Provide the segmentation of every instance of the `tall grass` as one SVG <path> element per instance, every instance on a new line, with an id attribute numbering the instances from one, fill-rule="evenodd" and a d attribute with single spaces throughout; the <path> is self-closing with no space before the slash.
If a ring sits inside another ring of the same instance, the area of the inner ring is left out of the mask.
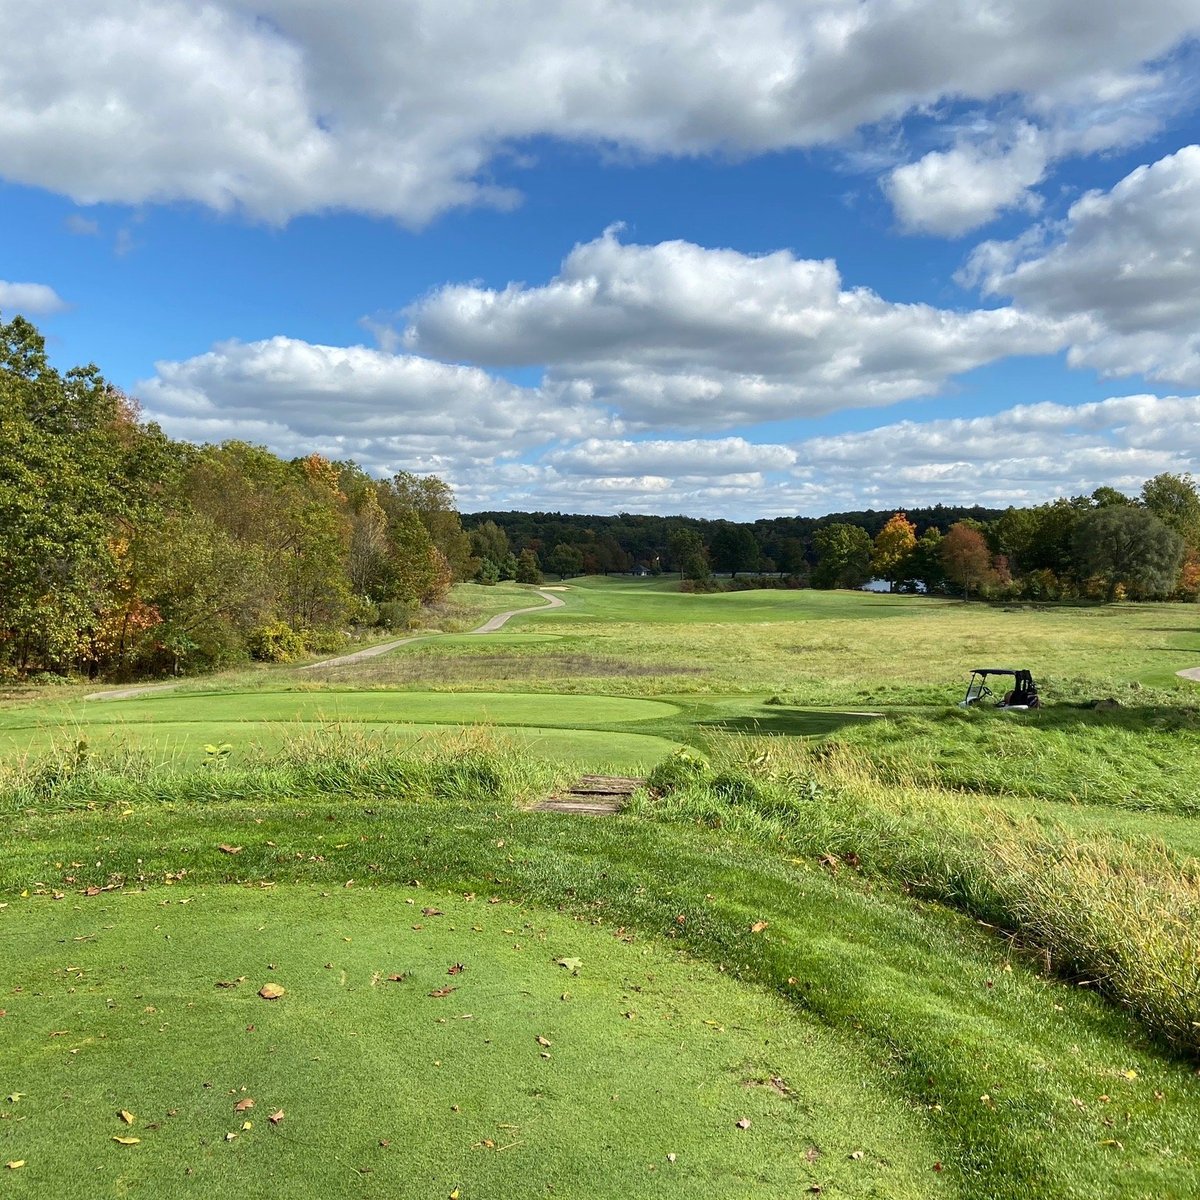
<path id="1" fill-rule="evenodd" d="M 0 813 L 45 813 L 96 809 L 138 802 L 175 803 L 210 803 L 267 800 L 322 795 L 463 801 L 524 801 L 551 790 L 565 773 L 533 758 L 501 734 L 482 727 L 424 738 L 412 745 L 398 747 L 380 736 L 334 727 L 304 731 L 268 751 L 251 749 L 235 760 L 220 747 L 211 747 L 207 760 L 199 763 L 176 752 L 165 755 L 132 748 L 111 748 L 92 754 L 84 742 L 61 746 L 44 755 L 0 764 Z"/>
<path id="2" fill-rule="evenodd" d="M 651 791 L 638 805 L 646 815 L 723 827 L 819 858 L 830 870 L 855 871 L 892 880 L 919 895 L 950 904 L 1008 932 L 1017 946 L 1036 954 L 1045 966 L 1100 990 L 1139 1018 L 1154 1034 L 1189 1054 L 1200 1058 L 1200 861 L 1176 856 L 1160 844 L 1135 845 L 1111 836 L 1080 839 L 1064 829 L 1014 817 L 953 793 L 924 786 L 893 771 L 885 781 L 863 755 L 844 745 L 766 744 L 766 739 L 741 739 L 710 761 L 685 752 L 666 761 L 650 778 Z"/>

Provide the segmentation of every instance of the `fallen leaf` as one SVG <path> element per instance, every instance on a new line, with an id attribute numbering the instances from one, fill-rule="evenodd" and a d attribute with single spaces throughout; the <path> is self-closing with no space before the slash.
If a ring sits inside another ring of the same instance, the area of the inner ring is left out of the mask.
<path id="1" fill-rule="evenodd" d="M 114 1136 L 111 1140 L 119 1144 L 126 1146 L 140 1144 L 140 1138 L 132 1137 Z"/>
<path id="2" fill-rule="evenodd" d="M 933 1172 L 941 1173 L 944 1169 L 943 1164 L 939 1161 L 935 1161 L 932 1167 Z"/>
<path id="3" fill-rule="evenodd" d="M 443 911 L 434 907 L 422 907 L 422 915 L 429 917 L 444 915 Z"/>
<path id="4" fill-rule="evenodd" d="M 815 1163 L 820 1156 L 820 1152 L 816 1147 L 810 1146 L 805 1152 L 805 1158 L 808 1163 L 811 1164 Z"/>
<path id="5" fill-rule="evenodd" d="M 1123 1077 L 1129 1080 L 1134 1080 L 1138 1078 L 1138 1071 L 1131 1069 L 1127 1069 L 1122 1072 Z"/>
<path id="6" fill-rule="evenodd" d="M 133 1125 L 135 1120 L 135 1115 L 127 1110 L 120 1110 L 118 1114 L 119 1118 L 127 1125 Z"/>
<path id="7" fill-rule="evenodd" d="M 285 1113 L 281 1108 L 268 1116 L 268 1121 L 273 1125 L 277 1125 L 285 1118 Z"/>
<path id="8" fill-rule="evenodd" d="M 239 1101 L 234 1107 L 235 1113 L 240 1113 L 252 1108 L 255 1106 L 255 1101 L 251 1098 L 247 1097 Z"/>
<path id="9" fill-rule="evenodd" d="M 856 1150 L 849 1155 L 849 1159 L 853 1161 L 859 1161 L 865 1157 L 865 1152 L 861 1150 Z"/>
<path id="10" fill-rule="evenodd" d="M 760 933 L 768 928 L 768 922 L 760 920 L 755 922 L 751 925 L 750 930 L 753 933 Z"/>
<path id="11" fill-rule="evenodd" d="M 564 968 L 573 972 L 577 972 L 583 965 L 583 961 L 578 958 L 565 957 L 555 960 L 556 964 Z"/>
<path id="12" fill-rule="evenodd" d="M 444 998 L 457 990 L 456 987 L 448 985 L 431 991 L 428 995 L 432 998 Z"/>
<path id="13" fill-rule="evenodd" d="M 456 1186 L 449 1195 L 448 1200 L 460 1200 L 460 1191 Z"/>
<path id="14" fill-rule="evenodd" d="M 16 1104 L 22 1099 L 25 1093 L 13 1092 L 7 1096 L 7 1102 L 11 1104 Z"/>
<path id="15" fill-rule="evenodd" d="M 750 1128 L 752 1123 L 747 1117 L 743 1117 L 736 1123 L 736 1127 L 743 1130 Z"/>
<path id="16" fill-rule="evenodd" d="M 666 1154 L 666 1160 L 670 1163 L 674 1164 L 677 1160 L 677 1156 L 674 1152 Z"/>
<path id="17" fill-rule="evenodd" d="M 10 1160 L 12 1161 L 7 1161 L 5 1165 L 7 1169 L 13 1170 L 23 1168 L 26 1164 L 26 1160 Z"/>
<path id="18" fill-rule="evenodd" d="M 538 1035 L 535 1040 L 541 1046 L 546 1047 L 550 1047 L 553 1043 L 542 1035 Z"/>
<path id="19" fill-rule="evenodd" d="M 231 1142 L 237 1138 L 237 1133 L 232 1131 L 226 1133 L 224 1139 L 227 1142 Z"/>
<path id="20" fill-rule="evenodd" d="M 404 982 L 407 977 L 407 973 L 395 973 L 387 976 L 387 982 Z"/>
<path id="21" fill-rule="evenodd" d="M 265 983 L 259 991 L 257 995 L 266 1000 L 274 1000 L 282 997 L 285 993 L 285 988 L 279 984 L 271 983 Z"/>
<path id="22" fill-rule="evenodd" d="M 253 1128 L 251 1121 L 247 1120 L 241 1125 L 242 1130 L 247 1131 Z"/>
<path id="23" fill-rule="evenodd" d="M 236 846 L 226 843 L 218 844 L 218 848 L 221 852 L 232 855 L 242 852 L 243 848 L 242 846 Z"/>
<path id="24" fill-rule="evenodd" d="M 447 975 L 454 976 L 463 973 L 466 969 L 465 965 L 460 963 L 454 963 L 447 971 Z"/>

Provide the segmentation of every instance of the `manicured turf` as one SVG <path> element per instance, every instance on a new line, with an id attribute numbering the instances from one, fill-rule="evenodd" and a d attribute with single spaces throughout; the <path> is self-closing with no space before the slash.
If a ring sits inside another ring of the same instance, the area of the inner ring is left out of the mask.
<path id="1" fill-rule="evenodd" d="M 742 985 L 654 939 L 628 938 L 534 907 L 465 900 L 411 887 L 366 892 L 283 886 L 266 891 L 182 888 L 21 905 L 0 915 L 10 996 L 0 1035 L 0 1084 L 12 1100 L 0 1125 L 0 1161 L 24 1160 L 27 1166 L 2 1181 L 6 1196 L 89 1197 L 142 1189 L 153 1195 L 327 1195 L 511 1197 L 644 1194 L 719 1197 L 790 1194 L 818 1179 L 861 1193 L 920 1197 L 937 1154 L 928 1120 L 893 1094 L 864 1051 L 764 990 Z M 275 1002 L 256 995 L 268 980 L 286 989 Z"/>

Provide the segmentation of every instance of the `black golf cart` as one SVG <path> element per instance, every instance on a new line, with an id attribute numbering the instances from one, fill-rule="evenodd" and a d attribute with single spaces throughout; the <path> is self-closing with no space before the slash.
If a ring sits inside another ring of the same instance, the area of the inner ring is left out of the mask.
<path id="1" fill-rule="evenodd" d="M 1040 707 L 1040 698 L 1030 671 L 1021 669 L 1001 668 L 975 668 L 972 673 L 964 699 L 959 703 L 959 707 L 969 707 L 995 695 L 987 681 L 992 676 L 1012 677 L 1013 687 L 1004 692 L 996 702 L 998 708 L 1025 710 Z"/>

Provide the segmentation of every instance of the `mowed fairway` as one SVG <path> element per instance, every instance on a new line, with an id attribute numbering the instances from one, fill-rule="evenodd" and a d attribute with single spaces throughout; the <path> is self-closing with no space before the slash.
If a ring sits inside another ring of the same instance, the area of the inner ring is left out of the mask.
<path id="1" fill-rule="evenodd" d="M 243 670 L 126 700 L 24 697 L 0 710 L 0 761 L 9 849 L 0 863 L 0 1089 L 0 1185 L 16 1196 L 157 1194 L 416 1197 L 861 1196 L 1078 1200 L 1200 1196 L 1200 948 L 1191 932 L 1200 906 L 1200 688 L 1173 673 L 1200 662 L 1200 620 L 1194 607 L 1008 608 L 924 598 L 786 591 L 689 596 L 664 581 L 570 580 L 560 609 L 522 616 L 489 636 L 440 635 L 346 666 Z M 531 803 L 586 770 L 651 774 L 627 812 L 607 819 L 529 812 Z M 954 705 L 973 665 L 1030 666 L 1049 702 L 1040 713 L 963 712 Z M 286 988 L 277 1001 L 256 994 L 268 981 Z"/>

